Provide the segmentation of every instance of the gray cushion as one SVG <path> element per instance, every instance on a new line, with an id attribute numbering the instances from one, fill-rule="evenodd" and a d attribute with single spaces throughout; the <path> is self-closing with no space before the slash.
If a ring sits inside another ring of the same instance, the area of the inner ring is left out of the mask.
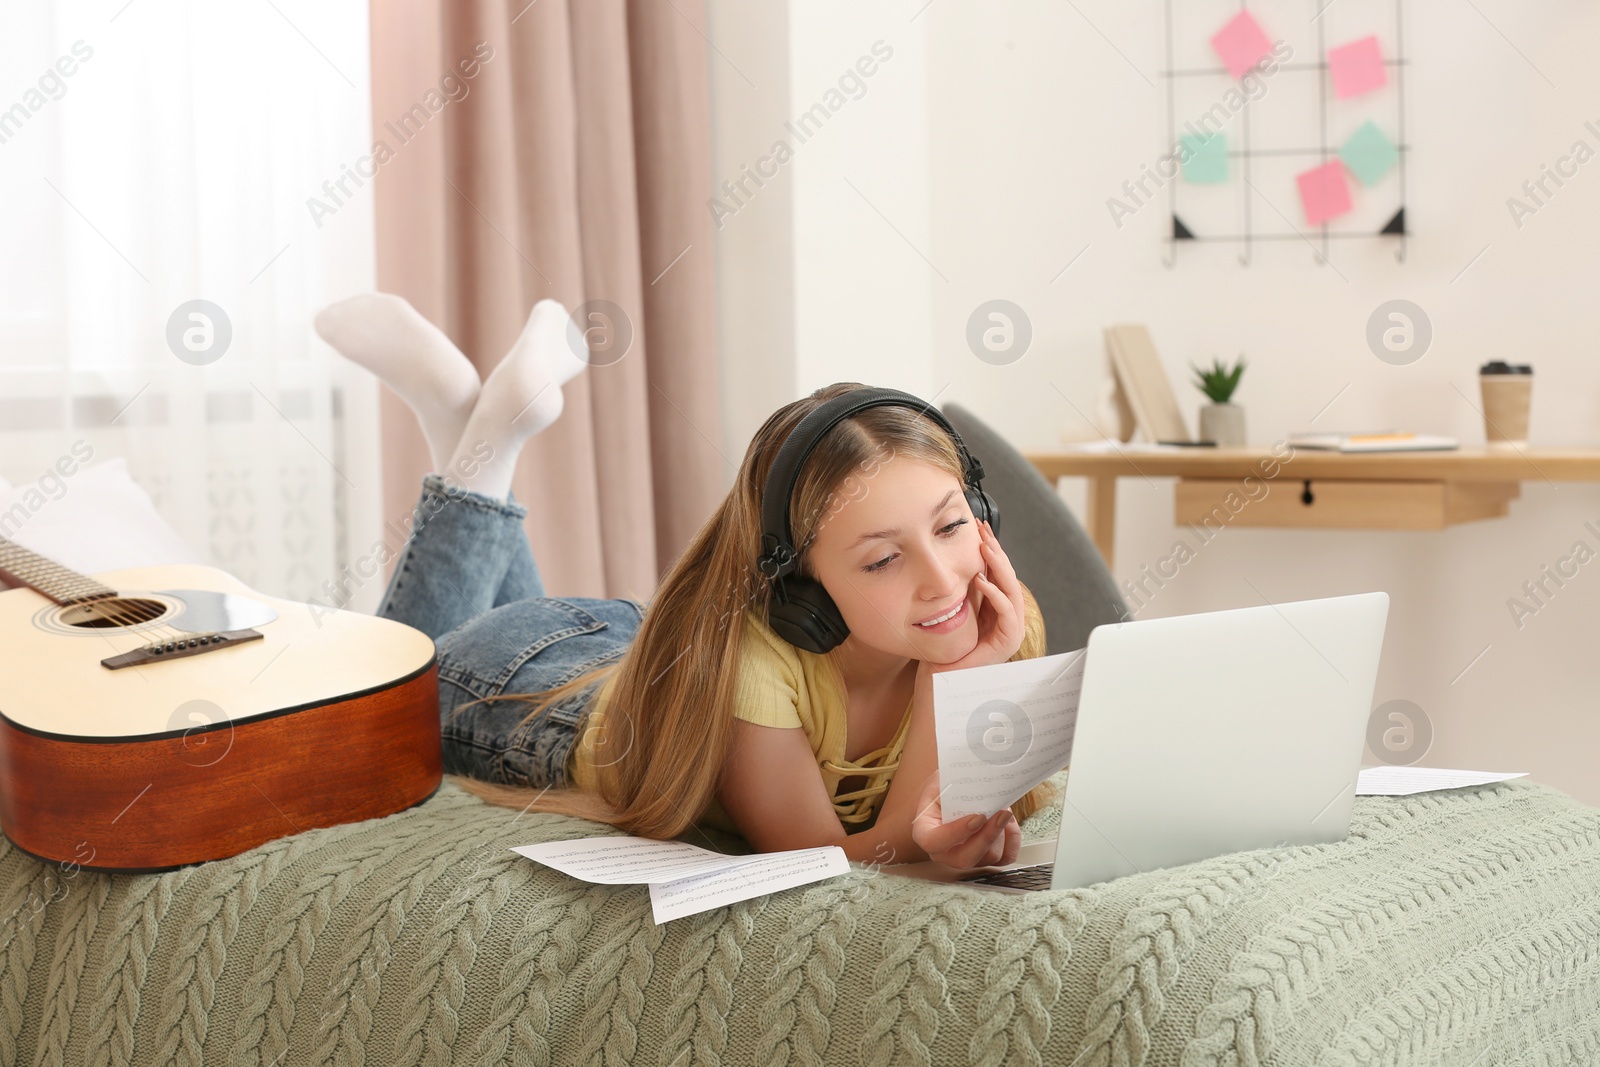
<path id="1" fill-rule="evenodd" d="M 955 403 L 946 403 L 941 410 L 985 469 L 982 485 L 999 507 L 1000 521 L 997 535 L 1020 580 L 1034 594 L 1046 623 L 1047 654 L 1077 650 L 1086 646 L 1089 633 L 1096 625 L 1129 619 L 1128 608 L 1095 545 L 1056 491 L 1013 446 L 970 411 Z"/>

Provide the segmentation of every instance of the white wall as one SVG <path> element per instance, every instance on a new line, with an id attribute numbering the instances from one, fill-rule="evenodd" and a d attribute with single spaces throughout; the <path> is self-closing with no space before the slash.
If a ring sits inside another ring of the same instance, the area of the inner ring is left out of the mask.
<path id="1" fill-rule="evenodd" d="M 885 4 L 869 12 L 839 0 L 799 3 L 710 0 L 709 13 L 713 110 L 713 173 L 721 214 L 718 237 L 719 333 L 723 359 L 727 457 L 736 464 L 756 427 L 777 407 L 832 381 L 855 380 L 933 395 L 930 269 L 920 257 L 931 245 L 927 80 L 921 18 L 912 24 Z M 746 175 L 766 158 L 774 160 L 759 168 L 774 176 L 758 184 Z M 774 145 L 781 140 L 793 154 L 776 163 Z M 732 196 L 722 184 L 742 180 Z"/>
<path id="2" fill-rule="evenodd" d="M 789 38 L 786 3 L 748 4 L 714 0 L 708 4 L 709 74 L 713 107 L 712 136 L 714 190 L 708 191 L 708 211 L 712 197 L 736 214 L 717 216 L 718 330 L 725 423 L 724 480 L 730 485 L 746 444 L 768 413 L 797 396 L 794 328 L 793 183 L 789 175 L 759 185 L 745 175 L 784 133 L 788 107 Z M 743 181 L 744 189 L 731 196 L 720 186 Z"/>
<path id="3" fill-rule="evenodd" d="M 1245 353 L 1252 362 L 1236 399 L 1248 408 L 1251 441 L 1267 444 L 1295 429 L 1398 426 L 1483 442 L 1475 367 L 1493 357 L 1536 365 L 1532 439 L 1539 445 L 1600 444 L 1600 366 L 1591 354 L 1600 319 L 1593 239 L 1600 219 L 1600 160 L 1585 165 L 1518 228 L 1506 202 L 1581 139 L 1599 151 L 1600 79 L 1585 47 L 1600 31 L 1600 10 L 1568 0 L 1529 9 L 1498 0 L 1463 6 L 1431 0 L 1406 4 L 1409 259 L 1399 264 L 1387 239 L 1336 243 L 1329 267 L 1298 241 L 1259 246 L 1248 269 L 1227 245 L 1185 249 L 1175 269 L 1161 265 L 1165 207 L 1155 203 L 1116 227 L 1105 201 L 1165 151 L 1162 4 L 1081 0 L 1075 5 L 911 0 L 861 11 L 841 4 L 796 4 L 788 16 L 788 102 L 769 101 L 777 115 L 809 107 L 844 66 L 881 37 L 896 49 L 860 101 L 850 101 L 763 192 L 792 244 L 749 240 L 743 211 L 719 232 L 724 297 L 753 278 L 782 279 L 767 296 L 791 314 L 792 358 L 764 389 L 731 389 L 727 451 L 741 455 L 751 430 L 775 405 L 828 381 L 850 378 L 960 401 L 992 420 L 1022 449 L 1041 449 L 1087 434 L 1105 364 L 1099 331 L 1112 321 L 1148 324 L 1191 428 L 1202 396 L 1188 384 L 1187 362 Z M 1518 628 L 1506 603 L 1581 540 L 1599 552 L 1600 485 L 1546 482 L 1533 470 L 1509 516 L 1435 532 L 1227 530 L 1200 550 L 1138 613 L 1146 618 L 1382 588 L 1392 603 L 1375 705 L 1400 697 L 1417 703 L 1433 724 L 1427 765 L 1519 770 L 1599 805 L 1599 664 L 1592 652 L 1600 603 L 1600 564 L 1586 565 Z M 1173 525 L 1171 479 L 1121 481 L 1115 575 L 1122 582 L 1169 553 L 1184 532 Z M 1376 305 L 1399 296 L 1419 303 L 1434 324 L 1431 350 L 1410 366 L 1383 364 L 1365 346 L 1365 322 Z M 1016 302 L 1033 321 L 1033 347 L 1012 366 L 984 364 L 966 347 L 965 322 L 977 304 L 998 297 Z M 1327 12 L 1329 43 L 1387 27 L 1391 3 L 1345 0 Z M 725 364 L 739 372 L 768 306 L 723 306 Z M 1303 35 L 1313 4 L 1252 4 L 1277 33 Z M 1299 219 L 1294 196 L 1262 175 L 1256 212 Z M 751 95 L 738 78 L 716 77 L 714 104 L 718 123 Z M 749 17 L 717 2 L 713 30 Z M 1082 516 L 1082 483 L 1067 479 L 1062 493 Z"/>

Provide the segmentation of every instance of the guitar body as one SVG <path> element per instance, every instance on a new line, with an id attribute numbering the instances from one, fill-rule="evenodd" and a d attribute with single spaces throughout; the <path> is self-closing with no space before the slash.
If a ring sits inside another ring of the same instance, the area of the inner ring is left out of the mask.
<path id="1" fill-rule="evenodd" d="M 393 620 L 261 596 L 221 570 L 202 566 L 166 566 L 108 572 L 86 579 L 116 590 L 118 599 L 66 605 L 27 587 L 0 592 L 0 828 L 16 846 L 42 859 L 100 871 L 149 872 L 232 856 L 283 835 L 397 813 L 432 796 L 442 776 L 437 667 L 432 639 Z M 236 643 L 170 653 L 110 670 L 102 661 L 175 639 L 221 631 Z"/>

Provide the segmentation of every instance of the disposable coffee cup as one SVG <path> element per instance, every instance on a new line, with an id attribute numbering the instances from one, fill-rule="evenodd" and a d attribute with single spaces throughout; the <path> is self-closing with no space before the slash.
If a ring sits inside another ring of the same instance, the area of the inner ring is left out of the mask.
<path id="1" fill-rule="evenodd" d="M 1484 415 L 1487 446 L 1492 449 L 1513 449 L 1527 446 L 1533 369 L 1527 364 L 1512 364 L 1496 360 L 1480 366 L 1480 384 Z"/>

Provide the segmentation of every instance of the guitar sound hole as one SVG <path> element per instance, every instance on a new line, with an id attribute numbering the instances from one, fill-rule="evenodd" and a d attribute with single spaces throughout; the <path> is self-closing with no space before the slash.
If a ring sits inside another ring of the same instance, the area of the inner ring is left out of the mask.
<path id="1" fill-rule="evenodd" d="M 68 607 L 61 612 L 60 622 L 79 628 L 111 628 L 135 626 L 160 618 L 169 610 L 167 605 L 159 601 L 145 598 L 109 598 Z"/>

